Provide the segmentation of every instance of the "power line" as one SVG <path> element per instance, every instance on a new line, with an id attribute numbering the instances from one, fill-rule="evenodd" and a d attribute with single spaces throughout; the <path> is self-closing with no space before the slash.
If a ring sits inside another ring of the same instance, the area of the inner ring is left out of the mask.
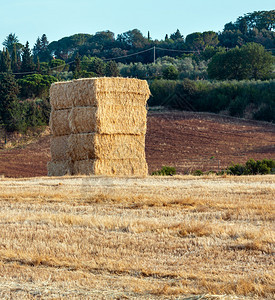
<path id="1" fill-rule="evenodd" d="M 150 51 L 153 50 L 154 58 L 154 63 L 156 60 L 156 55 L 155 50 L 159 50 L 166 51 L 182 53 L 202 53 L 198 50 L 184 50 L 172 49 L 157 47 L 155 46 L 148 49 L 129 54 L 121 56 L 109 58 L 103 58 L 100 60 L 104 61 L 108 61 L 131 57 L 137 55 L 145 53 Z M 20 72 L 12 73 L 12 74 L 16 75 L 20 75 L 35 74 L 39 72 L 35 71 L 31 71 L 29 72 Z M 59 68 L 63 66 L 69 65 L 75 62 L 75 60 L 72 61 L 64 64 L 65 65 L 61 65 L 51 68 L 49 68 L 48 71 L 52 71 Z M 275 48 L 269 48 L 264 50 L 271 51 L 275 50 Z M 86 62 L 82 62 L 80 63 L 88 64 L 92 63 L 92 61 L 88 61 Z M 229 48 L 227 47 L 226 49 L 230 50 L 235 48 Z"/>
<path id="2" fill-rule="evenodd" d="M 187 50 L 170 49 L 158 47 L 156 47 L 156 49 L 161 50 L 169 51 L 173 52 L 188 53 L 199 53 L 198 49 L 197 51 Z"/>
<path id="3" fill-rule="evenodd" d="M 147 52 L 154 49 L 154 47 L 150 48 L 146 50 L 140 51 L 132 54 L 116 57 L 104 59 L 101 60 L 105 61 L 113 60 L 117 59 L 130 57 L 136 55 Z"/>

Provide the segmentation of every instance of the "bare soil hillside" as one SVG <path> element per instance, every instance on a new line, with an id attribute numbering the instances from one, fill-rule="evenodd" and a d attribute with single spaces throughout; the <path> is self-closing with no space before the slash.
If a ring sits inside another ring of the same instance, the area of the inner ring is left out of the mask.
<path id="1" fill-rule="evenodd" d="M 149 112 L 146 140 L 146 155 L 150 173 L 155 170 L 159 169 L 164 165 L 175 166 L 178 174 L 187 174 L 196 169 L 209 170 L 217 170 L 227 167 L 231 162 L 238 163 L 243 163 L 251 158 L 255 159 L 275 158 L 275 125 L 263 122 L 251 121 L 205 113 L 179 112 Z M 25 177 L 42 176 L 47 174 L 46 164 L 50 159 L 50 134 L 43 136 L 28 144 L 23 146 L 0 150 L 0 173 L 7 177 Z"/>

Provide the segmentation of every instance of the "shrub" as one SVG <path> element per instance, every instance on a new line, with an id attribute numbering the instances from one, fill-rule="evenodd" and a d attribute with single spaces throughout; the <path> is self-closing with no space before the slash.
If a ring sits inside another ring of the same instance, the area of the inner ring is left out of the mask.
<path id="1" fill-rule="evenodd" d="M 195 176 L 199 176 L 203 175 L 203 172 L 201 170 L 196 170 L 191 174 Z"/>
<path id="2" fill-rule="evenodd" d="M 176 169 L 174 167 L 164 166 L 163 166 L 161 170 L 156 171 L 152 173 L 152 175 L 165 176 L 172 176 L 176 174 Z"/>
<path id="3" fill-rule="evenodd" d="M 24 98 L 32 97 L 36 97 L 45 98 L 49 96 L 49 91 L 51 84 L 57 81 L 58 80 L 54 77 L 50 75 L 32 74 L 34 75 L 27 75 L 23 77 L 24 78 L 18 80 L 18 83 L 21 88 L 21 96 Z"/>
<path id="4" fill-rule="evenodd" d="M 232 164 L 229 168 L 228 166 L 227 173 L 229 174 L 241 176 L 239 175 L 255 175 L 260 174 L 258 175 L 271 174 L 275 174 L 275 161 L 271 159 L 270 160 L 266 159 L 264 159 L 261 161 L 251 159 L 247 161 L 245 165 L 237 164 Z"/>

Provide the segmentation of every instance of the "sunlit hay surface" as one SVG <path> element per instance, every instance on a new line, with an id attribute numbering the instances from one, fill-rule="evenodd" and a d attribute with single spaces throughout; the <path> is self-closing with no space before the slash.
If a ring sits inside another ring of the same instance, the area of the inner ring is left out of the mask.
<path id="1" fill-rule="evenodd" d="M 90 177 L 74 177 L 20 179 L 16 180 L 0 179 L 0 299 L 7 299 L 219 299 L 274 299 L 274 240 L 274 203 L 275 189 L 274 176 L 220 177 L 211 176 L 197 177 L 158 177 L 138 178 Z"/>

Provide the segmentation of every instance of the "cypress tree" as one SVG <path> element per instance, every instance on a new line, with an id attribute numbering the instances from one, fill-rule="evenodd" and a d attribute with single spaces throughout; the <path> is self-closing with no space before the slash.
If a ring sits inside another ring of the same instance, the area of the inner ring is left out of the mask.
<path id="1" fill-rule="evenodd" d="M 51 60 L 50 51 L 48 49 L 49 42 L 47 38 L 46 34 L 43 34 L 41 38 L 41 51 L 39 56 L 41 61 L 47 62 Z"/>
<path id="2" fill-rule="evenodd" d="M 40 60 L 38 55 L 36 61 L 37 61 L 36 64 L 36 70 L 38 73 L 42 73 L 39 71 L 41 71 L 40 66 Z"/>
<path id="3" fill-rule="evenodd" d="M 33 55 L 35 58 L 39 57 L 39 56 L 41 53 L 42 48 L 41 45 L 41 41 L 39 37 L 38 37 L 34 46 L 33 51 Z"/>
<path id="4" fill-rule="evenodd" d="M 11 70 L 11 61 L 10 56 L 8 50 L 4 48 L 2 52 L 1 51 L 0 66 L 0 72 L 10 72 Z"/>
<path id="5" fill-rule="evenodd" d="M 106 64 L 106 68 L 105 75 L 108 77 L 118 77 L 120 75 L 119 70 L 115 61 L 110 61 Z"/>
<path id="6" fill-rule="evenodd" d="M 31 53 L 31 51 L 29 47 L 29 43 L 27 40 L 25 47 L 23 49 L 22 60 L 21 71 L 24 72 L 32 72 L 34 70 L 34 66 L 33 59 Z"/>
<path id="7" fill-rule="evenodd" d="M 19 87 L 14 77 L 11 73 L 12 72 L 5 72 L 1 73 L 0 74 L 0 118 L 6 128 L 7 128 L 10 123 L 11 118 L 11 114 L 10 109 L 12 104 L 17 98 L 17 96 L 19 92 Z"/>
<path id="8" fill-rule="evenodd" d="M 11 68 L 13 72 L 18 72 L 19 68 L 18 64 L 17 51 L 15 43 L 13 46 L 13 49 L 11 57 Z"/>
<path id="9" fill-rule="evenodd" d="M 74 72 L 74 78 L 78 78 L 79 74 L 81 71 L 81 61 L 78 51 L 75 57 L 74 69 L 73 74 Z"/>

